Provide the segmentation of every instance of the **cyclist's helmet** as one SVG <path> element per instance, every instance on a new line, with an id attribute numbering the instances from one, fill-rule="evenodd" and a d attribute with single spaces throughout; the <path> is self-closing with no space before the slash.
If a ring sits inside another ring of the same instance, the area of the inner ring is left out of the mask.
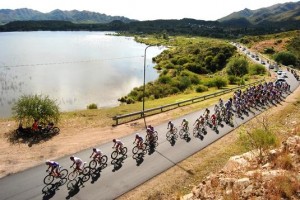
<path id="1" fill-rule="evenodd" d="M 168 124 L 171 124 L 171 121 L 169 121 Z"/>
<path id="2" fill-rule="evenodd" d="M 47 159 L 45 163 L 46 165 L 50 164 L 50 161 L 48 160 Z"/>
<path id="3" fill-rule="evenodd" d="M 138 132 L 135 137 L 138 138 L 139 136 Z"/>
<path id="4" fill-rule="evenodd" d="M 185 122 L 186 120 L 184 117 L 183 121 Z"/>
<path id="5" fill-rule="evenodd" d="M 96 150 L 96 148 L 93 148 L 94 153 Z"/>
<path id="6" fill-rule="evenodd" d="M 73 161 L 74 160 L 74 156 L 72 156 L 69 158 Z"/>
<path id="7" fill-rule="evenodd" d="M 113 139 L 113 142 L 116 142 L 116 139 Z"/>

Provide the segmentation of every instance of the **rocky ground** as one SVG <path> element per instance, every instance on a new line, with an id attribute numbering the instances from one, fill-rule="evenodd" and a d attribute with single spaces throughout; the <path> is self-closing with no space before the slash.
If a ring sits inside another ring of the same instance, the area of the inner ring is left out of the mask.
<path id="1" fill-rule="evenodd" d="M 257 152 L 249 152 L 238 156 L 234 156 L 230 158 L 224 168 L 217 173 L 209 175 L 199 185 L 195 187 L 190 194 L 184 196 L 183 200 L 208 199 L 257 199 L 261 200 L 268 199 L 300 199 L 300 136 L 293 136 L 284 141 L 280 147 L 269 151 L 263 164 L 258 164 L 257 159 Z"/>

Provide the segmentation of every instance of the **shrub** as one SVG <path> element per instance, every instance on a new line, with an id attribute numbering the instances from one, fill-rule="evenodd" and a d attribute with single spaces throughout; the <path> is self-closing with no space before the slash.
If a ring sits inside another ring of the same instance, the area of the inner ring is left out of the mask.
<path id="1" fill-rule="evenodd" d="M 238 84 L 240 82 L 240 78 L 232 75 L 229 75 L 228 78 L 229 84 Z"/>
<path id="2" fill-rule="evenodd" d="M 287 51 L 285 52 L 280 52 L 274 55 L 275 61 L 287 66 L 288 65 L 296 65 L 296 63 L 297 59 L 295 55 Z"/>
<path id="3" fill-rule="evenodd" d="M 253 64 L 255 65 L 251 65 L 250 70 L 250 74 L 255 75 L 262 75 L 266 73 L 266 69 L 263 65 L 259 64 Z"/>
<path id="4" fill-rule="evenodd" d="M 31 125 L 35 118 L 42 122 L 53 122 L 57 123 L 57 120 L 58 122 L 60 116 L 59 107 L 55 100 L 50 99 L 48 96 L 36 95 L 24 95 L 19 98 L 17 102 L 13 105 L 12 110 L 13 117 L 19 122 L 22 121 L 26 126 Z"/>
<path id="5" fill-rule="evenodd" d="M 267 54 L 274 54 L 275 52 L 274 48 L 272 47 L 268 47 L 264 49 L 264 53 Z"/>
<path id="6" fill-rule="evenodd" d="M 200 85 L 196 87 L 196 92 L 200 93 L 203 92 L 208 91 L 208 87 L 204 85 Z"/>
<path id="7" fill-rule="evenodd" d="M 166 75 L 163 75 L 159 77 L 158 82 L 163 84 L 167 84 L 171 82 L 172 80 L 170 79 L 172 78 Z"/>
<path id="8" fill-rule="evenodd" d="M 87 109 L 98 109 L 97 104 L 93 103 L 89 105 L 88 104 Z"/>
<path id="9" fill-rule="evenodd" d="M 227 65 L 227 73 L 228 75 L 232 75 L 236 76 L 241 77 L 248 73 L 249 72 L 249 68 L 247 60 L 245 58 L 239 57 L 240 58 L 235 58 L 231 59 L 229 63 Z"/>
<path id="10" fill-rule="evenodd" d="M 242 143 L 247 149 L 252 150 L 258 150 L 259 154 L 257 158 L 258 163 L 262 163 L 264 159 L 264 158 L 267 154 L 267 150 L 276 145 L 277 143 L 277 139 L 276 135 L 269 130 L 268 129 L 266 125 L 264 128 L 257 128 L 250 132 L 249 131 L 241 132 L 240 135 L 240 139 Z"/>
<path id="11" fill-rule="evenodd" d="M 223 87 L 227 86 L 227 80 L 224 78 L 220 76 L 218 76 L 214 78 L 213 81 L 214 82 L 216 87 L 219 89 Z"/>

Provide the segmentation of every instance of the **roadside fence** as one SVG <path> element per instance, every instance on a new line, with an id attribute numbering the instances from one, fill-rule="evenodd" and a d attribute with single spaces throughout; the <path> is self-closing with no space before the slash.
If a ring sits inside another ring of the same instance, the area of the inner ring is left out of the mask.
<path id="1" fill-rule="evenodd" d="M 219 96 L 241 89 L 251 86 L 252 86 L 265 82 L 265 79 L 262 79 L 262 80 L 232 88 L 223 90 L 218 92 L 202 96 L 197 97 L 190 99 L 174 103 L 161 106 L 144 110 L 144 113 L 143 111 L 139 111 L 121 115 L 117 115 L 112 118 L 112 119 L 116 121 L 115 126 L 128 122 L 143 118 L 144 117 L 150 116 L 164 112 L 183 106 L 185 106 L 191 104 L 196 103 L 212 98 Z"/>

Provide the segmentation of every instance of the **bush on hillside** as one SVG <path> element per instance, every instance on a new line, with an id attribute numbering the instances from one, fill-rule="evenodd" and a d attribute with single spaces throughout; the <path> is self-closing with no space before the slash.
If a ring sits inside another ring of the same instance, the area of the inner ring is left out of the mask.
<path id="1" fill-rule="evenodd" d="M 237 57 L 239 58 L 234 57 L 236 58 L 232 58 L 227 65 L 227 74 L 229 75 L 238 76 L 236 77 L 241 77 L 245 75 L 249 72 L 249 67 L 248 63 L 246 59 L 242 57 Z"/>

